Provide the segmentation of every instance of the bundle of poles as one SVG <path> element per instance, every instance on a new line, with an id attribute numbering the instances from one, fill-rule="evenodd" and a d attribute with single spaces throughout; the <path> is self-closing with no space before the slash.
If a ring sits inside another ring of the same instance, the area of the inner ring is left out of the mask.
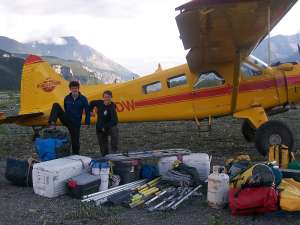
<path id="1" fill-rule="evenodd" d="M 194 188 L 190 187 L 176 187 L 170 186 L 162 188 L 159 188 L 160 176 L 150 181 L 146 179 L 140 180 L 102 191 L 88 195 L 83 197 L 82 202 L 95 202 L 97 206 L 105 203 L 115 196 L 120 197 L 129 197 L 126 201 L 126 205 L 132 208 L 143 205 L 150 211 L 163 210 L 174 210 L 183 202 L 200 189 L 202 186 L 201 184 Z"/>
<path id="2" fill-rule="evenodd" d="M 107 202 L 107 198 L 113 195 L 123 191 L 130 190 L 134 190 L 139 187 L 146 184 L 147 183 L 147 179 L 142 179 L 144 180 L 140 180 L 126 184 L 102 191 L 94 193 L 89 195 L 83 196 L 83 200 L 80 202 L 89 202 L 93 201 L 94 202 L 98 205 Z"/>

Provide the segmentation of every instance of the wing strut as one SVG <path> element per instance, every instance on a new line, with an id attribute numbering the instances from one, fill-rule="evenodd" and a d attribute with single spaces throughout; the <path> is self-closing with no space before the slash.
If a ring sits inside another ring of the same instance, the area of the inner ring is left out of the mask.
<path id="1" fill-rule="evenodd" d="M 233 83 L 232 97 L 231 102 L 231 111 L 232 113 L 236 112 L 237 106 L 237 102 L 239 89 L 240 81 L 240 70 L 241 56 L 241 52 L 238 50 L 236 53 L 234 63 L 235 61 L 234 66 Z"/>

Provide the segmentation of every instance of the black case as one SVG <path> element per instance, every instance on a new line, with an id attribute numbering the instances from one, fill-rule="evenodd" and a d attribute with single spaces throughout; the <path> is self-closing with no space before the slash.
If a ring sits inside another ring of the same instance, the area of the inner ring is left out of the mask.
<path id="1" fill-rule="evenodd" d="M 8 181 L 9 181 L 13 184 L 19 186 L 28 186 L 32 187 L 32 169 L 33 163 L 37 162 L 36 161 L 32 161 L 32 164 L 29 164 L 28 160 L 21 160 L 10 158 L 8 158 L 6 162 L 6 167 L 5 176 Z"/>
<path id="2" fill-rule="evenodd" d="M 85 173 L 69 179 L 68 180 L 67 185 L 68 191 L 68 195 L 75 198 L 80 199 L 85 195 L 86 195 L 97 192 L 99 191 L 99 187 L 101 183 L 101 181 L 100 176 L 96 176 L 86 173 Z"/>

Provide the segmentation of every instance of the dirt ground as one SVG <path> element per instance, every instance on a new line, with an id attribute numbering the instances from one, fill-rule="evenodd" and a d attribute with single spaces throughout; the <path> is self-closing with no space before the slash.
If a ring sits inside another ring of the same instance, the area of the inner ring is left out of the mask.
<path id="1" fill-rule="evenodd" d="M 300 224 L 300 220 L 291 215 L 282 218 L 274 215 L 270 216 L 248 217 L 234 217 L 230 215 L 229 209 L 215 210 L 208 207 L 206 201 L 206 193 L 201 197 L 191 199 L 180 207 L 174 212 L 160 212 L 150 213 L 143 209 L 128 209 L 121 207 L 97 207 L 90 205 L 85 205 L 67 196 L 51 199 L 41 197 L 34 194 L 32 189 L 13 186 L 4 179 L 5 163 L 5 158 L 12 157 L 25 159 L 31 156 L 35 156 L 35 152 L 31 137 L 31 129 L 10 125 L 1 125 L 0 130 L 0 224 L 29 225 L 39 224 L 43 225 L 96 224 L 152 225 L 156 224 L 171 225 L 183 224 L 196 225 L 208 224 L 212 225 L 231 224 Z M 123 151 L 132 151 L 152 149 L 177 148 L 188 148 L 195 152 L 204 152 L 213 156 L 212 164 L 222 164 L 225 159 L 241 153 L 248 153 L 254 161 L 261 161 L 265 159 L 256 152 L 254 145 L 245 142 L 240 131 L 241 121 L 227 117 L 215 120 L 211 133 L 199 133 L 196 125 L 192 122 L 181 121 L 177 122 L 145 123 L 120 124 L 120 146 Z M 91 127 L 90 129 L 82 131 L 81 140 L 81 155 L 99 156 L 99 148 L 96 141 L 95 128 Z M 296 141 L 295 150 L 300 149 L 300 110 L 294 110 L 273 118 L 287 122 L 295 133 Z"/>

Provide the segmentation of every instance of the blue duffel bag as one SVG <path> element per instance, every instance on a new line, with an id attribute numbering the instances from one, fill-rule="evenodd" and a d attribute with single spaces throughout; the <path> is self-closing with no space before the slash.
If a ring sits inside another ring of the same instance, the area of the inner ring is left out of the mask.
<path id="1" fill-rule="evenodd" d="M 46 138 L 46 139 L 41 138 L 37 138 L 35 141 L 35 145 L 37 153 L 41 161 L 46 161 L 56 159 L 65 156 L 69 155 L 69 152 L 65 154 L 62 154 L 62 151 L 61 151 L 66 144 L 68 144 L 68 140 L 66 139 L 65 139 Z"/>
<path id="2" fill-rule="evenodd" d="M 39 138 L 36 138 L 35 143 L 35 145 L 36 151 L 41 161 L 46 161 L 55 159 L 63 157 L 70 155 L 70 145 L 71 147 L 70 141 L 67 134 L 65 132 L 58 130 L 45 130 L 43 136 Z"/>

